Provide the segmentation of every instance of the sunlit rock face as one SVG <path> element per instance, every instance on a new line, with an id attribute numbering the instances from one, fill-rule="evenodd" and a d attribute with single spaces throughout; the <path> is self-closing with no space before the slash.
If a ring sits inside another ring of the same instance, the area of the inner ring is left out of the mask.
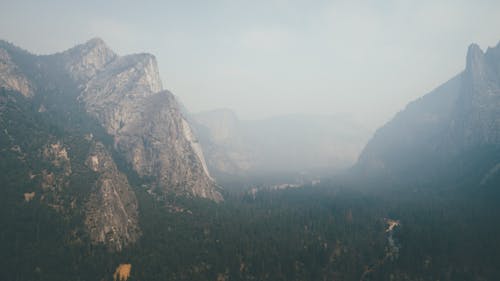
<path id="1" fill-rule="evenodd" d="M 60 54 L 64 63 L 63 64 L 66 71 L 68 71 L 73 79 L 80 82 L 85 82 L 96 75 L 103 68 L 112 61 L 116 59 L 117 55 L 110 49 L 106 45 L 102 39 L 98 38 L 94 38 L 85 43 L 70 49 Z"/>
<path id="2" fill-rule="evenodd" d="M 114 137 L 115 146 L 125 157 L 139 175 L 155 178 L 155 191 L 168 192 L 210 199 L 218 202 L 223 199 L 208 171 L 202 151 L 187 122 L 180 111 L 174 96 L 163 89 L 155 57 L 149 54 L 139 54 L 124 56 L 116 56 L 100 39 L 94 39 L 61 54 L 68 61 L 66 67 L 79 84 L 82 91 L 78 99 L 83 102 L 88 113 L 99 121 L 109 134 Z"/>
<path id="3" fill-rule="evenodd" d="M 477 156 L 479 150 L 489 149 L 496 150 L 500 145 L 500 44 L 483 52 L 477 45 L 473 44 L 468 48 L 465 70 L 428 94 L 417 100 L 410 103 L 390 121 L 377 131 L 362 153 L 356 166 L 358 170 L 370 175 L 382 175 L 387 178 L 398 179 L 401 175 L 414 181 L 425 181 L 425 178 L 432 179 L 431 175 L 440 176 L 443 168 L 465 160 L 465 153 L 475 150 Z M 495 163 L 494 155 L 487 156 L 495 165 L 499 160 Z M 465 174 L 467 169 L 461 171 L 457 168 L 456 173 Z"/>
<path id="4" fill-rule="evenodd" d="M 57 143 L 52 143 L 46 146 L 43 150 L 43 155 L 44 159 L 51 162 L 54 167 L 62 169 L 64 176 L 69 176 L 72 172 L 71 168 L 71 164 L 66 147 L 59 142 L 55 142 Z"/>
<path id="5" fill-rule="evenodd" d="M 200 145 L 188 122 L 184 117 L 173 94 L 163 89 L 155 57 L 149 54 L 118 56 L 100 39 L 94 39 L 63 52 L 51 55 L 34 55 L 0 39 L 0 132 L 1 138 L 0 156 L 24 167 L 24 173 L 29 182 L 18 191 L 18 200 L 24 199 L 26 207 L 35 202 L 50 207 L 59 215 L 82 222 L 71 232 L 88 234 L 74 239 L 104 246 L 113 251 L 119 252 L 137 241 L 141 235 L 136 195 L 126 176 L 141 176 L 152 196 L 160 196 L 167 193 L 192 197 L 200 197 L 219 202 L 224 199 L 209 174 Z"/>
<path id="6" fill-rule="evenodd" d="M 134 192 L 130 186 L 126 176 L 117 169 L 116 165 L 110 155 L 101 143 L 93 143 L 86 163 L 94 172 L 98 173 L 98 178 L 91 192 L 90 197 L 85 207 L 85 223 L 87 231 L 89 232 L 91 241 L 96 244 L 104 244 L 111 250 L 116 251 L 120 251 L 126 246 L 135 242 L 140 237 L 140 233 L 138 222 L 138 203 Z"/>
<path id="7" fill-rule="evenodd" d="M 32 84 L 21 71 L 17 65 L 13 62 L 10 54 L 4 49 L 0 47 L 0 86 L 9 90 L 16 91 L 20 92 L 23 96 L 27 97 L 31 97 L 34 95 L 33 86 Z"/>

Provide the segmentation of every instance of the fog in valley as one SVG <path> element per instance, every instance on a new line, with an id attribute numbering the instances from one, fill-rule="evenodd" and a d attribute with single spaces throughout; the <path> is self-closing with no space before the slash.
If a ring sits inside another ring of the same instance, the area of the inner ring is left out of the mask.
<path id="1" fill-rule="evenodd" d="M 286 183 L 302 184 L 327 176 L 331 176 L 344 171 L 356 162 L 360 152 L 370 137 L 372 132 L 364 126 L 347 116 L 337 115 L 318 115 L 296 114 L 284 115 L 258 120 L 240 120 L 235 113 L 229 110 L 223 109 L 193 114 L 193 123 L 204 151 L 208 166 L 212 174 L 219 180 L 241 178 L 244 182 L 259 179 L 275 184 Z"/>
<path id="2" fill-rule="evenodd" d="M 112 281 L 212 281 L 422 280 L 469 281 L 500 280 L 500 224 L 500 136 L 500 1 L 485 0 L 469 1 L 358 1 L 246 0 L 124 1 L 0 0 L 0 280 L 33 281 L 97 280 Z"/>

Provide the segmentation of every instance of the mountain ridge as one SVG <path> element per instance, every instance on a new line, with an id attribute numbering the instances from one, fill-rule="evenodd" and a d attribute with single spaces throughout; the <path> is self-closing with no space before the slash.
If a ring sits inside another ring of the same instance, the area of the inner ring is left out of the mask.
<path id="1" fill-rule="evenodd" d="M 12 169 L 18 165 L 26 165 L 23 170 L 28 180 L 30 198 L 58 211 L 61 216 L 79 217 L 76 213 L 84 213 L 81 223 L 75 226 L 87 233 L 91 243 L 105 246 L 111 251 L 119 252 L 138 241 L 141 235 L 139 220 L 139 207 L 135 192 L 128 178 L 137 174 L 152 196 L 159 200 L 167 195 L 197 197 L 219 202 L 223 200 L 222 194 L 208 172 L 202 150 L 187 120 L 183 115 L 174 95 L 164 89 L 159 74 L 156 58 L 150 54 L 139 54 L 119 56 L 110 49 L 102 39 L 95 38 L 67 50 L 51 55 L 34 55 L 5 41 L 0 41 L 0 87 L 2 94 L 0 101 L 0 127 L 9 141 L 2 144 L 1 157 L 12 161 Z M 59 148 L 72 167 L 67 169 L 47 158 L 47 147 Z M 17 122 L 19 126 L 39 128 L 33 133 L 40 135 L 37 139 L 12 126 Z M 10 155 L 12 149 L 19 151 L 18 156 Z M 126 165 L 132 171 L 123 170 Z"/>
<path id="2" fill-rule="evenodd" d="M 354 169 L 368 177 L 380 177 L 401 182 L 414 181 L 430 182 L 437 180 L 439 173 L 459 175 L 461 171 L 465 174 L 462 162 L 467 161 L 464 157 L 470 151 L 477 149 L 488 149 L 500 146 L 500 70 L 500 43 L 495 47 L 491 47 L 484 53 L 477 44 L 471 44 L 468 48 L 465 63 L 465 69 L 453 78 L 422 97 L 410 103 L 392 119 L 383 126 L 379 128 L 363 150 L 356 164 Z M 491 161 L 499 161 L 498 157 L 492 154 Z M 481 174 L 486 171 L 476 171 Z"/>

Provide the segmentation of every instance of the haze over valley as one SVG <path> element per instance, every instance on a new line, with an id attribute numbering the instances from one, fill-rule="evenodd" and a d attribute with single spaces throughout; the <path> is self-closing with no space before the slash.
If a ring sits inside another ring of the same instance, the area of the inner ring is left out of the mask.
<path id="1" fill-rule="evenodd" d="M 499 280 L 500 255 L 500 204 L 500 32 L 499 4 L 491 1 L 386 2 L 218 1 L 209 4 L 197 1 L 75 3 L 20 1 L 0 3 L 0 280 L 111 280 L 115 281 L 156 280 L 312 280 L 478 280 Z"/>

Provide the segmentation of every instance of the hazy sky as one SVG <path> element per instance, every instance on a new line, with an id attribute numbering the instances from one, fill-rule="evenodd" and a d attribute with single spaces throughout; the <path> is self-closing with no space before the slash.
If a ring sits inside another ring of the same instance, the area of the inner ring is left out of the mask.
<path id="1" fill-rule="evenodd" d="M 477 0 L 473 1 L 320 1 L 267 0 L 161 1 L 50 1 L 0 0 L 0 37 L 35 53 L 44 54 L 63 50 L 94 37 L 100 37 L 119 54 L 150 52 L 157 57 L 164 86 L 178 96 L 188 109 L 193 112 L 223 107 L 234 109 L 242 119 L 255 119 L 286 113 L 312 113 L 327 114 L 350 113 L 373 126 L 378 126 L 404 107 L 408 102 L 428 92 L 463 69 L 467 46 L 474 41 L 484 48 L 496 45 L 500 38 L 500 1 Z"/>

